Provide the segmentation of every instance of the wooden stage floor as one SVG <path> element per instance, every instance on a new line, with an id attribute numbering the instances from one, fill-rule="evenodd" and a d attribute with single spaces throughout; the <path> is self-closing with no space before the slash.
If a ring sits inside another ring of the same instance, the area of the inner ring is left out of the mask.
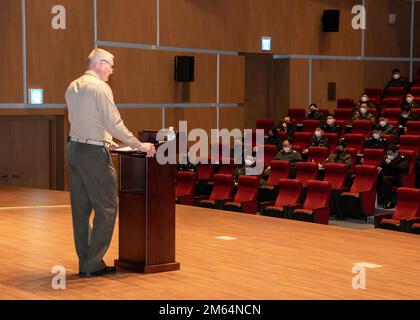
<path id="1" fill-rule="evenodd" d="M 0 187 L 0 299 L 201 299 L 409 299 L 420 299 L 420 236 L 382 230 L 360 230 L 298 222 L 272 218 L 182 206 L 177 206 L 177 259 L 181 264 L 181 271 L 147 275 L 124 272 L 105 277 L 82 279 L 77 276 L 77 259 L 73 245 L 71 216 L 68 193 L 28 189 L 16 189 Z M 381 266 L 366 269 L 366 290 L 356 290 L 352 288 L 352 265 L 363 262 Z M 54 290 L 51 286 L 53 275 L 50 270 L 56 265 L 64 265 L 67 272 L 66 290 Z M 110 265 L 117 256 L 118 240 L 118 228 L 116 228 L 112 244 L 105 261 Z M 237 238 L 233 240 L 222 240 L 215 237 L 225 236 Z"/>

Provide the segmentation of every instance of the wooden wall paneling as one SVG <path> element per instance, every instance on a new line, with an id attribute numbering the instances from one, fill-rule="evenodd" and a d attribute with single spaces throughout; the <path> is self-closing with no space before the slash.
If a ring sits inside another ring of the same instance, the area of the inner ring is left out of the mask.
<path id="1" fill-rule="evenodd" d="M 384 88 L 386 84 L 391 78 L 393 69 L 396 68 L 400 69 L 402 75 L 408 77 L 409 71 L 409 62 L 386 62 L 368 61 L 364 61 L 365 69 L 365 88 L 371 87 L 376 88 Z"/>
<path id="2" fill-rule="evenodd" d="M 411 14 L 411 2 L 403 0 L 367 0 L 366 4 L 367 20 L 367 25 L 365 45 L 365 54 L 368 56 L 381 56 L 408 57 L 410 50 L 410 36 Z M 397 22 L 393 25 L 389 24 L 389 13 L 397 13 Z"/>
<path id="3" fill-rule="evenodd" d="M 219 112 L 220 120 L 220 129 L 226 128 L 227 129 L 231 130 L 236 128 L 240 129 L 243 134 L 243 130 L 246 129 L 245 124 L 245 108 L 244 106 L 241 106 L 237 107 L 232 107 L 220 108 L 220 114 Z"/>
<path id="4" fill-rule="evenodd" d="M 161 108 L 120 108 L 119 111 L 126 127 L 135 135 L 141 130 L 160 130 L 162 126 L 162 112 Z"/>
<path id="5" fill-rule="evenodd" d="M 52 7 L 57 4 L 57 1 L 51 0 L 26 0 L 27 24 L 27 54 L 28 88 L 44 88 L 44 103 L 64 103 L 64 94 L 66 89 L 70 82 L 80 76 L 86 69 L 87 58 L 90 52 L 93 48 L 93 23 L 92 2 L 84 0 L 63 0 L 59 3 L 66 8 L 67 24 L 67 30 L 52 30 L 51 23 L 53 16 L 51 12 Z"/>
<path id="6" fill-rule="evenodd" d="M 220 58 L 220 102 L 225 103 L 243 103 L 245 98 L 245 58 L 242 56 L 232 56 L 222 55 Z"/>
<path id="7" fill-rule="evenodd" d="M 415 2 L 415 15 L 414 34 L 414 56 L 418 58 L 420 58 L 420 4 L 419 2 Z"/>
<path id="8" fill-rule="evenodd" d="M 21 3 L 20 1 L 12 0 L 2 0 L 0 3 L 0 35 L 2 51 L 2 59 L 0 59 L 0 103 L 23 103 L 22 68 L 22 26 Z"/>
<path id="9" fill-rule="evenodd" d="M 272 102 L 270 105 L 271 109 L 270 112 L 270 116 L 276 123 L 280 121 L 280 119 L 288 113 L 291 97 L 291 89 L 290 76 L 292 76 L 291 71 L 291 59 L 282 59 L 280 60 L 274 60 L 273 63 L 272 85 L 271 89 L 272 95 Z"/>
<path id="10" fill-rule="evenodd" d="M 306 59 L 290 59 L 289 90 L 289 108 L 308 108 L 309 86 L 309 61 Z"/>
<path id="11" fill-rule="evenodd" d="M 419 76 L 420 78 L 420 62 L 414 62 L 413 65 L 413 79 L 415 76 Z"/>
<path id="12" fill-rule="evenodd" d="M 331 111 L 335 109 L 336 105 L 336 101 L 328 101 L 328 92 L 327 90 L 329 82 L 336 82 L 336 98 L 351 98 L 358 99 L 365 88 L 364 83 L 364 75 L 363 62 L 359 61 L 324 60 L 313 60 L 313 66 L 312 87 L 313 103 L 317 103 L 320 108 L 325 108 Z"/>
<path id="13" fill-rule="evenodd" d="M 103 47 L 115 55 L 115 64 L 117 68 L 110 79 L 110 84 L 113 90 L 116 103 L 203 103 L 216 102 L 216 74 L 217 63 L 215 55 L 201 54 L 195 54 L 195 80 L 190 84 L 184 84 L 175 82 L 174 77 L 174 58 L 178 55 L 183 55 L 183 53 L 164 52 L 160 51 L 122 48 L 113 48 Z"/>
<path id="14" fill-rule="evenodd" d="M 97 0 L 98 32 L 98 40 L 105 41 L 109 41 L 146 44 L 156 44 L 157 25 L 156 20 L 157 11 L 156 6 L 157 0 L 123 0 Z"/>
<path id="15" fill-rule="evenodd" d="M 0 116 L 20 116 L 41 115 L 64 115 L 66 111 L 64 108 L 53 108 L 43 109 L 41 108 L 37 109 L 33 109 L 29 107 L 30 108 L 20 109 L 0 109 Z"/>

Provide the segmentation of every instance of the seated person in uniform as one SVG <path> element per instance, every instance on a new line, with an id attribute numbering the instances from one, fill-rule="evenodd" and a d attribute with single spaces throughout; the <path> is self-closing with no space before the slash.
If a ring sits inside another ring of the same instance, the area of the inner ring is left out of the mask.
<path id="1" fill-rule="evenodd" d="M 275 137 L 279 137 L 281 132 L 285 132 L 286 134 L 286 139 L 291 140 L 292 140 L 294 135 L 295 129 L 289 116 L 285 116 L 281 122 L 272 129 L 273 135 Z M 279 138 L 281 139 L 277 139 L 277 143 L 275 144 L 279 145 L 283 139 Z"/>
<path id="2" fill-rule="evenodd" d="M 315 104 L 311 104 L 309 107 L 309 112 L 306 118 L 306 120 L 318 120 L 322 122 L 324 122 L 325 121 L 325 117 L 324 113 L 320 112 L 318 106 Z"/>
<path id="3" fill-rule="evenodd" d="M 305 154 L 307 154 L 309 150 L 310 147 L 329 147 L 329 142 L 328 138 L 323 135 L 324 133 L 323 129 L 319 127 L 318 126 L 315 130 L 315 131 L 314 135 L 310 141 L 308 146 L 304 149 L 302 153 Z"/>
<path id="4" fill-rule="evenodd" d="M 353 108 L 353 112 L 358 111 L 359 111 L 360 107 L 362 103 L 367 103 L 368 105 L 368 109 L 376 108 L 375 107 L 375 106 L 370 100 L 367 94 L 363 93 L 360 98 L 359 102 L 355 104 Z"/>
<path id="5" fill-rule="evenodd" d="M 284 140 L 282 146 L 282 150 L 281 150 L 276 154 L 275 159 L 275 160 L 279 160 L 286 161 L 290 162 L 292 168 L 295 168 L 297 162 L 303 162 L 302 157 L 300 153 L 298 151 L 294 150 L 292 145 L 289 140 Z M 266 180 L 269 175 L 271 171 L 271 167 L 269 166 L 268 165 L 264 172 L 263 176 Z"/>
<path id="6" fill-rule="evenodd" d="M 399 187 L 401 184 L 401 174 L 408 173 L 409 167 L 408 159 L 403 156 L 399 154 L 399 148 L 395 145 L 388 148 L 386 159 L 382 161 L 378 168 L 378 173 L 380 174 L 378 178 L 378 188 L 381 192 L 384 205 L 383 208 L 388 209 L 394 208 L 395 204 L 392 197 L 395 191 L 393 187 Z"/>
<path id="7" fill-rule="evenodd" d="M 372 122 L 372 124 L 375 124 L 375 117 L 369 110 L 368 104 L 364 102 L 360 104 L 360 109 L 354 112 L 352 120 L 368 120 Z"/>
<path id="8" fill-rule="evenodd" d="M 248 156 L 245 158 L 244 165 L 240 167 L 239 167 L 234 170 L 233 177 L 236 185 L 238 182 L 239 176 L 244 175 L 246 175 L 246 170 L 247 168 L 251 171 L 247 174 L 250 175 L 254 175 L 258 176 L 259 174 L 257 171 L 258 168 L 255 165 L 255 160 L 253 156 Z"/>
<path id="9" fill-rule="evenodd" d="M 377 130 L 381 131 L 382 134 L 389 134 L 395 136 L 399 135 L 398 134 L 398 132 L 396 128 L 388 123 L 388 119 L 385 117 L 380 117 L 379 120 L 379 124 L 374 128 Z"/>
<path id="10" fill-rule="evenodd" d="M 399 124 L 400 130 L 401 128 L 404 133 L 407 133 L 407 122 L 410 121 L 418 121 L 419 119 L 418 115 L 413 113 L 412 112 L 410 107 L 406 106 L 401 108 L 401 115 L 399 119 Z"/>
<path id="11" fill-rule="evenodd" d="M 330 115 L 330 116 L 327 117 L 326 124 L 323 125 L 322 128 L 325 133 L 337 133 L 337 134 L 341 132 L 341 128 L 340 126 L 336 124 L 336 121 L 334 117 Z"/>
<path id="12" fill-rule="evenodd" d="M 415 102 L 414 101 L 414 97 L 411 93 L 407 93 L 409 94 L 406 94 L 405 100 L 402 107 L 405 108 L 415 109 L 420 108 L 420 105 Z"/>
<path id="13" fill-rule="evenodd" d="M 335 152 L 331 153 L 329 157 L 326 159 L 325 163 L 338 163 L 342 164 L 351 165 L 352 163 L 352 156 L 348 153 L 346 152 L 347 144 L 343 138 L 341 138 L 337 143 Z"/>
<path id="14" fill-rule="evenodd" d="M 364 148 L 371 149 L 382 149 L 386 151 L 388 146 L 388 140 L 382 137 L 382 132 L 378 129 L 374 129 L 371 136 L 370 137 L 365 139 L 364 144 Z"/>
<path id="15" fill-rule="evenodd" d="M 401 78 L 401 73 L 399 69 L 393 69 L 392 73 L 392 77 L 388 82 L 385 87 L 384 91 L 386 92 L 386 89 L 389 87 L 404 87 L 407 91 L 409 85 L 406 81 Z"/>

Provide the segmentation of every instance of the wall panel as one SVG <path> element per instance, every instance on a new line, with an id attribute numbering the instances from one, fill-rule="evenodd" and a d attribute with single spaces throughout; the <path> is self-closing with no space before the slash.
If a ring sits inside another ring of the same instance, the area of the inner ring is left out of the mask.
<path id="1" fill-rule="evenodd" d="M 23 103 L 22 68 L 22 19 L 20 1 L 12 0 L 2 0 L 0 3 L 0 35 L 2 51 L 2 57 L 0 60 L 0 103 Z"/>
<path id="2" fill-rule="evenodd" d="M 245 93 L 245 61 L 244 57 L 240 56 L 220 56 L 220 102 L 225 103 L 239 103 L 244 101 Z"/>
<path id="3" fill-rule="evenodd" d="M 109 41 L 135 43 L 152 44 L 156 44 L 156 37 L 157 27 L 156 18 L 157 14 L 156 7 L 156 0 L 97 0 L 98 16 L 98 39 L 102 41 Z"/>
<path id="4" fill-rule="evenodd" d="M 53 6 L 57 4 L 57 1 L 51 0 L 27 0 L 26 11 L 27 9 L 27 57 L 28 79 L 28 88 L 44 88 L 44 103 L 64 103 L 64 94 L 67 87 L 71 81 L 83 74 L 86 68 L 87 57 L 93 48 L 93 38 L 92 5 L 91 1 L 81 0 L 64 0 L 60 1 L 61 5 L 65 6 L 67 15 L 67 30 L 53 30 L 51 26 L 51 21 L 53 17 L 51 10 Z"/>

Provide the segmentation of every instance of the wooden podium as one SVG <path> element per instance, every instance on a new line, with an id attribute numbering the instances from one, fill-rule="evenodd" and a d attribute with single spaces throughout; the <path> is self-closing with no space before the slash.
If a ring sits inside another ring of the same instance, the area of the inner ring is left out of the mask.
<path id="1" fill-rule="evenodd" d="M 181 265 L 175 259 L 175 165 L 160 165 L 155 158 L 147 158 L 144 153 L 132 152 L 122 152 L 114 150 L 111 153 L 118 154 L 119 166 L 119 258 L 114 263 L 119 268 L 142 273 L 152 273 L 179 270 Z"/>

